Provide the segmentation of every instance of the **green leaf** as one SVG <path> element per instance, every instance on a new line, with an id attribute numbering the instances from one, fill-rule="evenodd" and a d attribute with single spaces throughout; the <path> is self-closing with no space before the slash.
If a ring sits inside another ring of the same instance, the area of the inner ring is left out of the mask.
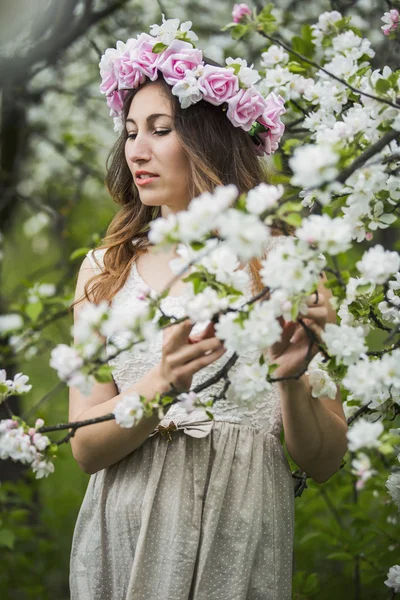
<path id="1" fill-rule="evenodd" d="M 380 94 L 385 95 L 391 88 L 391 86 L 389 82 L 385 79 L 379 79 L 376 84 L 375 87 L 376 91 Z"/>
<path id="2" fill-rule="evenodd" d="M 75 260 L 75 259 L 85 255 L 90 251 L 90 248 L 86 247 L 76 249 L 70 256 L 69 259 L 71 261 Z"/>
<path id="3" fill-rule="evenodd" d="M 264 7 L 256 17 L 256 21 L 263 32 L 267 34 L 267 35 L 272 33 L 276 31 L 277 25 L 276 18 L 271 12 L 274 7 L 273 3 L 268 5 Z"/>
<path id="4" fill-rule="evenodd" d="M 297 213 L 291 213 L 286 216 L 282 217 L 284 221 L 291 225 L 295 227 L 299 227 L 301 225 L 302 221 L 302 216 Z"/>
<path id="5" fill-rule="evenodd" d="M 155 53 L 160 53 L 164 51 L 168 46 L 160 41 L 153 46 L 152 52 Z"/>
<path id="6" fill-rule="evenodd" d="M 292 151 L 298 146 L 302 144 L 302 141 L 299 139 L 292 138 L 285 141 L 282 147 L 282 149 L 285 155 L 293 154 L 292 153 Z"/>
<path id="7" fill-rule="evenodd" d="M 231 36 L 234 40 L 238 40 L 245 37 L 250 31 L 250 29 L 249 25 L 238 23 L 231 31 Z"/>
<path id="8" fill-rule="evenodd" d="M 309 574 L 305 582 L 303 589 L 304 594 L 307 596 L 319 592 L 320 588 L 318 577 L 317 573 L 313 573 Z"/>
<path id="9" fill-rule="evenodd" d="M 104 364 L 106 365 L 101 365 L 94 375 L 93 373 L 95 380 L 101 383 L 104 383 L 112 381 L 112 368 L 110 365 Z"/>
<path id="10" fill-rule="evenodd" d="M 190 243 L 190 247 L 191 246 L 193 250 L 198 251 L 204 248 L 204 242 L 194 241 Z"/>
<path id="11" fill-rule="evenodd" d="M 303 73 L 307 70 L 296 61 L 290 61 L 287 66 L 290 72 L 295 73 Z"/>
<path id="12" fill-rule="evenodd" d="M 0 532 L 0 547 L 6 547 L 10 549 L 13 549 L 16 538 L 14 532 L 8 529 L 1 529 Z"/>
<path id="13" fill-rule="evenodd" d="M 278 212 L 278 216 L 279 215 L 292 212 L 301 212 L 303 208 L 301 202 L 287 201 L 281 206 Z"/>
<path id="14" fill-rule="evenodd" d="M 346 552 L 336 552 L 329 554 L 326 559 L 332 560 L 349 561 L 353 561 L 354 557 L 350 554 Z"/>
<path id="15" fill-rule="evenodd" d="M 43 309 L 43 305 L 42 302 L 38 301 L 38 302 L 28 304 L 25 310 L 26 313 L 29 317 L 34 324 L 36 322 L 38 317 L 41 313 Z"/>
<path id="16" fill-rule="evenodd" d="M 212 413 L 207 410 L 205 410 L 205 411 L 207 415 L 210 419 L 214 420 L 214 415 Z"/>
<path id="17" fill-rule="evenodd" d="M 312 44 L 314 47 L 313 36 L 313 31 L 311 27 L 312 26 L 307 24 L 302 26 L 301 31 L 301 36 L 305 42 Z"/>
<path id="18" fill-rule="evenodd" d="M 301 37 L 295 35 L 292 40 L 292 49 L 296 52 L 308 58 L 312 57 L 314 52 L 314 44 L 310 42 L 305 40 Z"/>

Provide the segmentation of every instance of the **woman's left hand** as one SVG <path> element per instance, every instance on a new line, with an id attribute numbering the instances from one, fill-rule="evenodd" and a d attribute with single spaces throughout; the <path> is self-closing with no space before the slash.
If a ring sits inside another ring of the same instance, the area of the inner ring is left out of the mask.
<path id="1" fill-rule="evenodd" d="M 327 304 L 327 294 L 318 291 L 318 293 L 313 293 L 307 300 L 308 312 L 306 316 L 299 315 L 299 318 L 309 330 L 309 332 L 298 322 L 280 320 L 283 330 L 281 341 L 273 345 L 269 350 L 269 357 L 272 363 L 278 364 L 279 368 L 273 373 L 272 377 L 292 377 L 305 369 L 306 365 L 319 350 L 318 343 L 312 342 L 312 338 L 321 341 L 321 336 L 329 317 L 329 312 Z"/>

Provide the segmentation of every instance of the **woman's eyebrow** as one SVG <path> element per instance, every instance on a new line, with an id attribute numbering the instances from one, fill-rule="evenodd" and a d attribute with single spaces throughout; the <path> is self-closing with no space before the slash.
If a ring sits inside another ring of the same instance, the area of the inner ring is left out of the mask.
<path id="1" fill-rule="evenodd" d="M 158 117 L 165 116 L 171 118 L 171 115 L 170 115 L 163 113 L 155 113 L 150 115 L 146 118 L 146 122 L 150 123 L 157 119 Z M 134 124 L 136 124 L 133 118 L 127 118 L 126 121 L 126 123 L 131 122 Z"/>

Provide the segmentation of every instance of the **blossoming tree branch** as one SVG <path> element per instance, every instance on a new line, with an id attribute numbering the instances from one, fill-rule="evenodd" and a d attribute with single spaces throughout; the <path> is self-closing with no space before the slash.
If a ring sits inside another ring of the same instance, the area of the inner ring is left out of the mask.
<path id="1" fill-rule="evenodd" d="M 14 415 L 0 422 L 0 457 L 28 463 L 39 478 L 53 473 L 57 447 L 70 439 L 78 428 L 113 419 L 122 427 L 130 427 L 156 410 L 161 420 L 171 405 L 178 402 L 189 412 L 201 407 L 211 419 L 213 404 L 224 398 L 250 406 L 280 378 L 271 351 L 280 340 L 288 323 L 295 323 L 307 335 L 303 368 L 285 378 L 299 378 L 307 372 L 313 397 L 334 397 L 339 384 L 349 425 L 348 439 L 358 490 L 374 473 L 366 450 L 377 451 L 393 460 L 386 484 L 390 497 L 400 508 L 400 469 L 394 465 L 400 460 L 400 428 L 396 424 L 400 409 L 400 254 L 373 242 L 377 231 L 400 226 L 400 148 L 398 142 L 400 127 L 400 70 L 370 67 L 375 54 L 371 44 L 351 22 L 336 11 L 322 14 L 314 25 L 307 25 L 289 42 L 280 37 L 271 4 L 257 14 L 242 4 L 234 6 L 233 22 L 224 27 L 236 39 L 262 35 L 266 42 L 258 71 L 241 59 L 226 59 L 241 84 L 255 83 L 261 95 L 275 99 L 275 110 L 257 136 L 273 153 L 286 125 L 286 133 L 280 150 L 272 157 L 275 168 L 270 184 L 260 184 L 246 195 L 230 185 L 192 199 L 186 211 L 155 220 L 150 224 L 149 241 L 160 249 L 176 244 L 179 258 L 171 262 L 171 269 L 189 284 L 184 317 L 177 319 L 163 311 L 163 303 L 173 280 L 161 295 L 144 288 L 139 308 L 123 312 L 105 303 L 85 305 L 71 332 L 77 341 L 74 345 L 59 344 L 52 350 L 50 366 L 55 369 L 62 385 L 77 387 L 89 395 L 94 383 L 112 380 L 111 359 L 130 348 L 140 353 L 164 329 L 184 320 L 213 322 L 216 335 L 223 342 L 230 357 L 205 383 L 183 393 L 174 388 L 149 400 L 137 394 L 125 395 L 112 413 L 96 419 L 46 426 L 39 417 L 33 425 Z M 332 295 L 330 302 L 338 315 L 338 324 L 329 323 L 318 333 L 307 315 L 318 300 L 318 285 L 324 272 Z M 10 381 L 4 369 L 0 371 L 0 398 L 7 407 L 7 396 L 29 393 L 28 376 L 19 373 Z M 263 289 L 249 300 L 245 295 L 251 279 L 239 266 L 253 258 L 260 258 Z M 163 35 L 190 40 L 190 26 L 179 30 L 175 20 L 165 21 L 157 30 L 161 53 Z M 382 36 L 398 36 L 399 11 L 393 8 L 383 16 Z M 187 72 L 175 91 L 189 103 L 196 94 L 196 80 Z M 231 121 L 254 121 L 250 105 L 229 106 Z M 276 222 L 281 223 L 283 235 L 295 230 L 264 254 Z M 386 585 L 399 592 L 400 566 L 390 570 Z M 378 348 L 370 347 L 369 333 L 379 331 L 383 340 Z M 251 350 L 259 355 L 257 362 L 235 364 Z M 52 442 L 45 433 L 66 431 L 64 438 Z M 218 382 L 220 391 L 209 396 L 206 389 Z M 303 481 L 297 493 L 301 493 L 307 473 L 294 474 Z M 108 338 L 107 349 L 100 342 L 100 336 Z"/>

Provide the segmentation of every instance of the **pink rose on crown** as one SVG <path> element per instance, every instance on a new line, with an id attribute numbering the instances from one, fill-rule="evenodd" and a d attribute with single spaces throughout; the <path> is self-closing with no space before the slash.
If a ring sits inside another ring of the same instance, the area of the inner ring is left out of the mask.
<path id="1" fill-rule="evenodd" d="M 265 98 L 254 88 L 251 87 L 247 89 L 240 89 L 236 95 L 227 100 L 228 106 L 227 116 L 235 127 L 240 127 L 247 131 L 251 129 L 252 125 L 264 112 L 267 107 Z"/>
<path id="2" fill-rule="evenodd" d="M 267 105 L 262 115 L 256 120 L 268 130 L 265 132 L 261 132 L 257 134 L 261 142 L 260 146 L 256 149 L 258 155 L 261 156 L 265 153 L 269 155 L 277 150 L 281 138 L 285 130 L 285 126 L 279 117 L 286 112 L 284 105 L 284 99 L 279 95 L 278 97 L 272 92 L 267 96 L 266 101 Z"/>
<path id="3" fill-rule="evenodd" d="M 223 68 L 210 65 L 205 65 L 202 75 L 198 78 L 198 86 L 202 93 L 205 100 L 214 105 L 219 105 L 227 101 L 234 96 L 235 96 L 239 89 L 239 82 L 238 78 L 234 73 L 234 68 Z"/>
<path id="4" fill-rule="evenodd" d="M 145 81 L 146 77 L 138 67 L 138 65 L 131 59 L 129 54 L 125 54 L 115 60 L 115 68 L 118 74 L 118 89 L 134 89 L 136 88 Z"/>
<path id="5" fill-rule="evenodd" d="M 101 93 L 106 94 L 107 96 L 111 94 L 117 88 L 118 84 L 117 78 L 114 72 L 104 72 L 101 74 L 102 80 L 102 84 L 101 82 L 100 89 Z"/>
<path id="6" fill-rule="evenodd" d="M 126 90 L 114 90 L 107 98 L 107 105 L 111 110 L 110 115 L 114 117 L 120 114 L 122 110 L 123 106 L 123 101 L 126 94 Z"/>
<path id="7" fill-rule="evenodd" d="M 184 79 L 186 70 L 190 70 L 194 71 L 198 65 L 202 62 L 202 54 L 201 50 L 195 49 L 190 43 L 180 40 L 175 39 L 160 55 L 158 66 L 158 68 L 162 73 L 165 80 L 169 85 L 174 85 L 178 82 Z"/>
<path id="8" fill-rule="evenodd" d="M 141 33 L 137 39 L 137 44 L 130 51 L 130 60 L 132 65 L 132 69 L 136 69 L 146 77 L 153 81 L 157 79 L 158 75 L 157 71 L 160 60 L 160 54 L 152 52 L 154 45 L 158 42 L 153 37 L 145 33 Z"/>

